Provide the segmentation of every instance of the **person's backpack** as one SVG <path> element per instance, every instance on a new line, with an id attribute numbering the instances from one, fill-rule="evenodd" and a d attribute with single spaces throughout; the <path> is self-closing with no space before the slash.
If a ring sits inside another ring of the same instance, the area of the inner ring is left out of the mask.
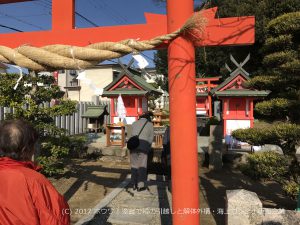
<path id="1" fill-rule="evenodd" d="M 138 135 L 135 135 L 129 138 L 129 140 L 127 142 L 127 147 L 129 150 L 133 150 L 137 148 L 138 147 L 140 143 L 139 136 L 144 128 L 148 121 L 146 121 L 139 133 Z"/>

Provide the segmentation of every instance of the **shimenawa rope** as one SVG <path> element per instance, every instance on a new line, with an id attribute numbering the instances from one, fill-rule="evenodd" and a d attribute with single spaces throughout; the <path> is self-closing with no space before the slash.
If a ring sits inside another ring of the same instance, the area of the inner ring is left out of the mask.
<path id="1" fill-rule="evenodd" d="M 206 23 L 206 19 L 201 14 L 201 12 L 197 12 L 190 18 L 187 21 L 181 28 L 172 33 L 156 37 L 150 40 L 139 41 L 132 39 L 123 40 L 119 42 L 104 42 L 96 43 L 83 47 L 55 44 L 57 45 L 49 45 L 39 48 L 27 45 L 20 46 L 14 49 L 0 45 L 0 62 L 16 65 L 27 68 L 33 71 L 52 71 L 56 69 L 76 69 L 80 68 L 84 69 L 96 65 L 102 61 L 109 59 L 118 58 L 127 54 L 154 49 L 154 48 L 183 34 L 197 32 L 202 32 Z"/>

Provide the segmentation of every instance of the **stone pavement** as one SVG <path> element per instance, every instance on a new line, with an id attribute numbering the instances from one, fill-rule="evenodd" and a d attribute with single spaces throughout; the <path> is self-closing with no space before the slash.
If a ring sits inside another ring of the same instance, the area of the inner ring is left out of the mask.
<path id="1" fill-rule="evenodd" d="M 128 178 L 117 188 L 103 199 L 95 207 L 90 215 L 81 219 L 76 225 L 123 225 L 172 225 L 172 216 L 171 212 L 172 196 L 168 189 L 168 182 L 164 180 L 164 177 L 160 175 L 150 174 L 148 176 L 148 184 L 149 190 L 141 192 L 134 191 L 128 186 L 130 179 Z M 111 156 L 115 155 L 124 156 L 117 151 L 122 151 L 121 148 L 115 147 L 105 147 L 105 136 L 98 136 L 93 138 L 88 146 L 90 152 L 100 152 L 104 155 Z M 210 225 L 216 225 L 214 218 L 210 215 L 200 215 L 201 224 Z M 208 204 L 205 197 L 205 192 L 204 188 L 200 186 L 200 208 L 209 208 Z M 204 153 L 207 149 L 208 142 L 207 140 L 203 146 L 198 146 L 199 156 L 204 157 Z M 197 143 L 204 143 L 202 141 Z"/>
<path id="2" fill-rule="evenodd" d="M 162 179 L 158 179 L 153 176 L 151 177 L 148 183 L 149 190 L 144 191 L 140 192 L 133 191 L 132 188 L 128 188 L 123 192 L 121 192 L 119 196 L 111 202 L 110 206 L 112 210 L 112 213 L 108 219 L 111 224 L 134 224 L 138 225 L 155 224 L 171 224 L 171 215 L 170 211 L 171 205 L 171 195 L 167 188 L 167 182 L 163 181 Z"/>
<path id="3" fill-rule="evenodd" d="M 172 225 L 172 216 L 171 212 L 172 204 L 172 195 L 168 188 L 168 182 L 164 180 L 164 177 L 159 175 L 150 174 L 148 177 L 148 184 L 149 190 L 140 192 L 134 191 L 129 185 L 130 180 L 129 177 L 117 188 L 110 194 L 103 199 L 95 208 L 92 215 L 82 219 L 75 224 L 78 225 Z M 207 225 L 216 225 L 216 222 L 211 214 L 200 213 L 200 224 Z M 200 185 L 200 203 L 201 211 L 209 207 L 207 200 L 206 193 L 203 187 Z"/>
<path id="4" fill-rule="evenodd" d="M 155 225 L 159 224 L 170 225 L 172 224 L 171 207 L 171 194 L 168 190 L 168 182 L 164 180 L 163 176 L 149 174 L 148 177 L 148 190 L 139 192 L 135 191 L 130 187 L 128 185 L 130 181 L 128 177 L 121 185 L 118 192 L 118 188 L 112 194 L 101 201 L 96 207 L 95 214 L 83 219 L 76 223 L 76 225 L 109 225 Z"/>

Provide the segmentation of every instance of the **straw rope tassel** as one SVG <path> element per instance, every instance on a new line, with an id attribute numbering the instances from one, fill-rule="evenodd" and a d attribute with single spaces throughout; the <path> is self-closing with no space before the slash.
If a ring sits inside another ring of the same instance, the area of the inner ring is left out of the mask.
<path id="1" fill-rule="evenodd" d="M 123 40 L 119 42 L 102 42 L 89 45 L 85 47 L 81 47 L 66 45 L 49 45 L 39 48 L 27 45 L 24 45 L 14 49 L 0 45 L 0 61 L 4 63 L 17 65 L 35 71 L 52 71 L 59 68 L 70 69 L 78 69 L 78 67 L 84 69 L 97 64 L 102 61 L 115 58 L 118 58 L 127 54 L 153 49 L 158 46 L 177 37 L 182 34 L 197 32 L 197 33 L 202 32 L 206 23 L 206 19 L 202 17 L 201 12 L 196 12 L 183 26 L 183 27 L 172 33 L 154 38 L 150 40 L 139 41 L 132 39 Z"/>

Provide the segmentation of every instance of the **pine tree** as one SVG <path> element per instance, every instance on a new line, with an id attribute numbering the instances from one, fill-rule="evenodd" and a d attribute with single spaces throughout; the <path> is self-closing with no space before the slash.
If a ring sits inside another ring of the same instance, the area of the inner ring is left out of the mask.
<path id="1" fill-rule="evenodd" d="M 280 120 L 285 119 L 295 123 L 299 123 L 300 109 L 300 60 L 299 56 L 300 32 L 300 12 L 294 12 L 292 13 L 284 14 L 270 21 L 267 26 L 268 35 L 262 50 L 264 57 L 262 62 L 265 70 L 264 75 L 260 75 L 255 77 L 250 81 L 249 85 L 257 89 L 267 89 L 272 91 L 268 100 L 256 104 L 256 112 L 270 120 Z"/>
<path id="2" fill-rule="evenodd" d="M 233 136 L 252 145 L 275 144 L 281 147 L 289 163 L 286 175 L 278 179 L 286 192 L 290 197 L 294 198 L 298 195 L 300 187 L 300 167 L 295 154 L 296 146 L 300 144 L 300 87 L 300 57 L 299 53 L 300 23 L 300 12 L 294 12 L 282 15 L 270 21 L 266 26 L 267 34 L 266 40 L 262 48 L 262 52 L 264 56 L 262 62 L 264 70 L 263 75 L 259 75 L 250 80 L 248 86 L 258 89 L 266 90 L 267 89 L 272 91 L 265 101 L 257 103 L 255 107 L 255 112 L 261 115 L 261 117 L 273 123 L 269 127 L 260 128 L 241 129 L 233 132 Z M 270 158 L 264 158 L 265 162 L 262 162 L 261 167 L 266 162 L 270 162 L 274 159 Z"/>

